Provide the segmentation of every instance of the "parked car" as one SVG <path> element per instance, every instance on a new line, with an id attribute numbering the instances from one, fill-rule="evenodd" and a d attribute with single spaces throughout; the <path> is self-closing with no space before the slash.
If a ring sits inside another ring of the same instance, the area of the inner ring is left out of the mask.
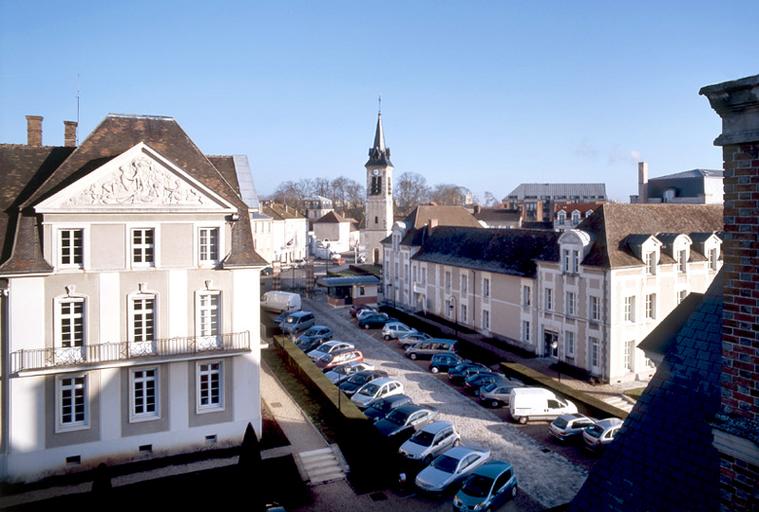
<path id="1" fill-rule="evenodd" d="M 343 391 L 347 396 L 351 396 L 360 388 L 365 384 L 379 378 L 386 377 L 388 376 L 387 372 L 380 370 L 367 370 L 352 374 L 352 375 L 339 384 L 339 389 Z"/>
<path id="2" fill-rule="evenodd" d="M 479 390 L 482 386 L 498 382 L 507 382 L 506 376 L 500 373 L 492 371 L 487 372 L 482 372 L 471 375 L 464 379 L 464 390 L 476 396 L 479 394 Z"/>
<path id="3" fill-rule="evenodd" d="M 317 347 L 322 343 L 331 340 L 333 336 L 333 332 L 329 327 L 322 325 L 314 325 L 304 332 L 296 339 L 295 344 L 305 352 L 309 352 Z"/>
<path id="4" fill-rule="evenodd" d="M 333 384 L 338 384 L 353 374 L 361 371 L 370 370 L 374 370 L 374 366 L 365 362 L 354 362 L 352 363 L 347 363 L 333 368 L 327 371 L 325 375 Z"/>
<path id="5" fill-rule="evenodd" d="M 373 314 L 378 314 L 379 312 L 376 308 L 372 307 L 367 307 L 363 309 L 362 309 L 356 313 L 356 320 L 360 320 L 366 316 Z"/>
<path id="6" fill-rule="evenodd" d="M 308 311 L 297 311 L 289 314 L 282 322 L 280 326 L 284 334 L 295 335 L 308 329 L 315 324 L 315 317 L 313 313 Z"/>
<path id="7" fill-rule="evenodd" d="M 511 464 L 503 461 L 489 461 L 478 468 L 469 476 L 465 480 L 459 492 L 453 497 L 453 511 L 497 510 L 510 498 L 514 498 L 517 494 L 517 479 Z"/>
<path id="8" fill-rule="evenodd" d="M 284 312 L 291 312 L 301 310 L 301 298 L 299 294 L 290 292 L 278 291 L 268 291 L 263 294 L 260 299 L 260 306 L 266 310 L 279 313 Z"/>
<path id="9" fill-rule="evenodd" d="M 578 413 L 574 413 L 558 416 L 549 426 L 549 433 L 556 439 L 562 442 L 573 440 L 581 439 L 585 429 L 595 424 L 595 420 Z"/>
<path id="10" fill-rule="evenodd" d="M 564 414 L 569 414 L 578 412 L 575 404 L 568 400 L 563 400 L 559 398 L 552 392 L 546 389 L 533 387 L 513 388 L 510 395 L 509 409 L 513 420 L 523 424 L 530 420 L 553 420 Z"/>
<path id="11" fill-rule="evenodd" d="M 370 306 L 366 304 L 353 304 L 350 309 L 350 315 L 355 318 L 360 311 L 365 310 L 376 311 L 376 307 Z"/>
<path id="12" fill-rule="evenodd" d="M 428 334 L 417 331 L 413 331 L 398 337 L 397 341 L 399 345 L 405 349 L 408 346 L 413 345 L 420 341 L 425 341 L 433 338 Z"/>
<path id="13" fill-rule="evenodd" d="M 336 340 L 332 340 L 323 343 L 313 350 L 306 354 L 314 361 L 325 355 L 339 350 L 354 349 L 355 347 L 352 343 Z"/>
<path id="14" fill-rule="evenodd" d="M 324 355 L 315 361 L 316 366 L 325 372 L 342 365 L 355 362 L 362 362 L 364 358 L 361 351 L 354 349 L 348 349 L 344 350 L 341 350 Z"/>
<path id="15" fill-rule="evenodd" d="M 616 418 L 606 418 L 598 421 L 584 430 L 582 434 L 584 443 L 586 448 L 593 451 L 601 450 L 613 441 L 623 424 L 623 420 Z"/>
<path id="16" fill-rule="evenodd" d="M 383 328 L 382 333 L 384 340 L 396 339 L 403 335 L 409 334 L 415 330 L 403 323 L 398 321 L 386 322 Z"/>
<path id="17" fill-rule="evenodd" d="M 416 431 L 412 437 L 401 445 L 399 453 L 410 460 L 417 461 L 422 461 L 425 465 L 430 463 L 434 457 L 447 449 L 460 444 L 460 436 L 453 424 L 449 421 L 436 421 L 426 425 L 420 429 Z"/>
<path id="18" fill-rule="evenodd" d="M 366 408 L 375 401 L 388 396 L 405 393 L 402 383 L 395 378 L 386 377 L 368 383 L 361 387 L 350 399 L 360 408 Z"/>
<path id="19" fill-rule="evenodd" d="M 512 389 L 523 386 L 522 382 L 515 379 L 506 381 L 497 382 L 484 386 L 479 389 L 479 396 L 480 402 L 491 407 L 499 407 L 508 406 L 510 402 L 510 394 Z"/>
<path id="20" fill-rule="evenodd" d="M 412 403 L 411 398 L 404 394 L 392 395 L 375 401 L 367 408 L 363 411 L 365 416 L 370 420 L 375 422 L 385 417 L 393 410 L 407 404 Z"/>
<path id="21" fill-rule="evenodd" d="M 453 352 L 443 352 L 445 353 L 434 354 L 432 357 L 429 368 L 432 373 L 440 373 L 438 372 L 447 373 L 452 368 L 466 361 Z"/>
<path id="22" fill-rule="evenodd" d="M 456 344 L 455 340 L 439 338 L 431 338 L 431 339 L 417 342 L 416 344 L 408 346 L 405 351 L 406 356 L 413 360 L 420 359 L 431 359 L 432 356 L 436 354 L 452 352 L 455 350 Z"/>
<path id="23" fill-rule="evenodd" d="M 482 364 L 473 362 L 462 362 L 462 363 L 448 370 L 448 377 L 451 382 L 455 384 L 459 384 L 463 383 L 465 378 L 476 373 L 489 372 L 489 368 Z"/>
<path id="24" fill-rule="evenodd" d="M 397 408 L 392 411 L 384 418 L 376 422 L 374 425 L 384 436 L 389 437 L 400 434 L 408 429 L 413 430 L 434 420 L 438 416 L 438 411 L 429 406 L 413 404 L 408 404 Z"/>
<path id="25" fill-rule="evenodd" d="M 419 489 L 433 493 L 441 493 L 451 486 L 472 473 L 489 459 L 490 451 L 486 449 L 477 449 L 460 446 L 449 449 L 434 459 L 429 466 L 418 473 L 415 482 Z"/>
<path id="26" fill-rule="evenodd" d="M 384 313 L 374 313 L 365 315 L 359 320 L 358 325 L 361 328 L 365 329 L 374 328 L 378 328 L 382 327 L 390 320 L 388 315 Z"/>

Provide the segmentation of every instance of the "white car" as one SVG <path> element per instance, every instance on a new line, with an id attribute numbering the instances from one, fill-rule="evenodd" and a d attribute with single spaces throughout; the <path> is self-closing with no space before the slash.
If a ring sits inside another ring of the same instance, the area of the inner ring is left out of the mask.
<path id="1" fill-rule="evenodd" d="M 382 330 L 383 339 L 387 340 L 400 338 L 400 337 L 411 333 L 416 331 L 413 329 L 401 322 L 396 321 L 392 321 L 386 323 Z"/>
<path id="2" fill-rule="evenodd" d="M 415 483 L 419 489 L 433 493 L 441 493 L 453 484 L 464 478 L 486 462 L 490 456 L 490 450 L 485 449 L 481 450 L 459 446 L 451 448 L 433 460 L 431 464 L 417 474 Z"/>
<path id="3" fill-rule="evenodd" d="M 399 453 L 410 460 L 424 461 L 428 465 L 436 455 L 449 448 L 456 446 L 460 443 L 460 437 L 453 424 L 449 421 L 436 421 L 425 426 L 419 430 L 409 439 L 400 446 Z"/>
<path id="4" fill-rule="evenodd" d="M 377 310 L 373 308 L 365 308 L 361 310 L 356 314 L 356 321 L 360 320 L 365 316 L 372 314 L 378 313 L 378 310 Z"/>
<path id="5" fill-rule="evenodd" d="M 350 343 L 337 340 L 332 340 L 322 344 L 315 349 L 306 354 L 314 361 L 318 360 L 324 356 L 340 350 L 355 349 L 354 345 Z"/>
<path id="6" fill-rule="evenodd" d="M 352 402 L 360 408 L 363 409 L 368 407 L 375 401 L 389 396 L 403 394 L 404 390 L 402 383 L 396 379 L 391 377 L 385 377 L 367 383 L 358 390 L 351 398 Z"/>
<path id="7" fill-rule="evenodd" d="M 374 366 L 365 362 L 353 362 L 338 366 L 325 373 L 325 375 L 333 384 L 337 384 L 346 379 L 354 373 L 367 370 L 374 370 Z"/>
<path id="8" fill-rule="evenodd" d="M 598 421 L 584 430 L 582 434 L 586 449 L 592 450 L 599 450 L 604 448 L 613 441 L 623 424 L 623 420 L 616 418 L 606 418 Z"/>

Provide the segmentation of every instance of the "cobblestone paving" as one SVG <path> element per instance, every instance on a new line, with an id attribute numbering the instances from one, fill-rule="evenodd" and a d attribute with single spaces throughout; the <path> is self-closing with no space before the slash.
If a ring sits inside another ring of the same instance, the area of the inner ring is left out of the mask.
<path id="1" fill-rule="evenodd" d="M 521 431 L 516 425 L 502 421 L 495 413 L 482 407 L 429 373 L 422 371 L 418 365 L 367 332 L 360 330 L 350 318 L 347 308 L 334 308 L 322 301 L 305 299 L 303 307 L 316 313 L 318 323 L 330 326 L 334 332 L 334 338 L 354 343 L 363 353 L 367 361 L 395 376 L 404 384 L 405 391 L 415 402 L 433 405 L 440 411 L 440 419 L 452 420 L 466 445 L 490 448 L 493 458 L 508 460 L 514 465 L 521 490 L 545 507 L 552 507 L 571 501 L 588 475 L 586 469 L 573 463 L 553 451 L 547 452 L 541 444 Z"/>

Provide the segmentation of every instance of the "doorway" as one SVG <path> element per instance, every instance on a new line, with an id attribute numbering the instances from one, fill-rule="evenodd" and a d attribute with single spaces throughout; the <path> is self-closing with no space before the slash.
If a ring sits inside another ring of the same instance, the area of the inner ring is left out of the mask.
<path id="1" fill-rule="evenodd" d="M 559 355 L 559 336 L 557 332 L 549 331 L 545 330 L 544 333 L 544 356 L 549 356 L 558 359 Z"/>

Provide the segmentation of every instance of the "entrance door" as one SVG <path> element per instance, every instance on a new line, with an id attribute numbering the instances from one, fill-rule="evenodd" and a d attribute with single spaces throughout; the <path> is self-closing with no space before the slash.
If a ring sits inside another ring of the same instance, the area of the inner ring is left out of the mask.
<path id="1" fill-rule="evenodd" d="M 379 264 L 380 255 L 379 257 L 379 255 L 380 253 L 378 248 L 375 248 L 373 252 L 373 263 L 375 264 Z"/>
<path id="2" fill-rule="evenodd" d="M 544 331 L 544 356 L 548 356 L 558 358 L 559 356 L 558 341 L 559 337 L 558 333 L 550 331 Z"/>

